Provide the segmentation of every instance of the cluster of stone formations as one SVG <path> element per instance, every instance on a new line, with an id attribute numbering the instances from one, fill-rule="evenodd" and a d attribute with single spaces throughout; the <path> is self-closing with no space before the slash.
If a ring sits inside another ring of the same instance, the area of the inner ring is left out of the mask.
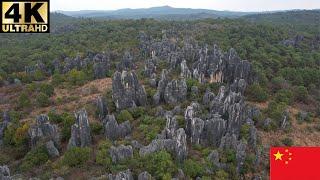
<path id="1" fill-rule="evenodd" d="M 165 35 L 162 40 L 154 40 L 145 34 L 141 34 L 141 51 L 146 57 L 144 72 L 145 77 L 149 78 L 150 86 L 156 89 L 151 105 L 157 106 L 163 104 L 179 105 L 179 103 L 185 102 L 190 88 L 193 94 L 199 95 L 198 87 L 187 87 L 186 80 L 191 78 L 203 83 L 224 83 L 225 85 L 220 87 L 218 95 L 207 89 L 202 98 L 202 102 L 192 102 L 184 111 L 178 105 L 171 111 L 160 110 L 157 115 L 165 117 L 166 121 L 165 129 L 149 144 L 145 146 L 130 138 L 133 128 L 129 121 L 118 123 L 114 115 L 109 112 L 108 105 L 102 97 L 98 97 L 96 104 L 100 120 L 103 124 L 105 137 L 112 141 L 123 139 L 131 139 L 131 145 L 112 146 L 109 151 L 113 164 L 133 157 L 133 152 L 137 150 L 141 156 L 164 150 L 172 154 L 178 162 L 182 162 L 187 158 L 189 145 L 200 145 L 219 149 L 211 152 L 208 158 L 213 165 L 224 170 L 228 166 L 220 161 L 219 150 L 233 149 L 236 154 L 237 171 L 240 172 L 248 152 L 255 152 L 258 164 L 260 151 L 257 147 L 257 130 L 252 119 L 260 114 L 259 110 L 246 104 L 243 95 L 247 85 L 255 82 L 254 72 L 252 66 L 248 61 L 240 59 L 234 49 L 230 49 L 227 53 L 222 52 L 216 45 L 212 47 L 206 46 L 202 47 L 192 40 L 185 40 L 183 47 L 179 47 L 178 43 Z M 146 91 L 135 72 L 132 55 L 126 53 L 113 76 L 112 91 L 112 99 L 118 111 L 139 106 L 144 106 L 148 104 Z M 30 144 L 32 148 L 40 144 L 45 145 L 50 155 L 54 157 L 60 156 L 60 137 L 58 127 L 50 123 L 47 115 L 40 115 L 36 120 L 36 124 L 29 128 Z M 78 58 L 72 59 L 65 58 L 64 65 L 55 62 L 55 69 L 64 74 L 74 68 L 80 69 L 86 66 L 93 60 L 93 66 L 96 78 L 102 78 L 109 66 L 109 57 L 103 53 L 82 60 Z M 71 137 L 68 144 L 68 148 L 75 147 L 86 147 L 92 144 L 92 136 L 86 111 L 84 109 L 75 113 L 75 123 L 71 129 Z M 128 170 L 114 175 L 107 174 L 99 178 L 117 179 L 133 179 L 132 171 Z M 3 131 L 11 120 L 6 114 L 4 120 L 0 125 L 0 143 L 3 136 Z M 241 137 L 240 130 L 243 125 L 249 125 L 249 136 L 246 141 Z M 176 115 L 180 112 L 184 112 L 185 127 L 179 127 Z M 148 172 L 142 172 L 137 178 L 142 180 L 152 178 Z M 170 76 L 175 70 L 180 70 L 179 77 Z M 164 69 L 158 69 L 163 61 L 168 64 Z M 5 167 L 1 167 L 4 175 L 0 173 L 0 177 L 8 174 Z M 162 72 L 158 78 L 159 70 Z"/>
<path id="2" fill-rule="evenodd" d="M 36 71 L 40 71 L 46 74 L 53 74 L 53 72 L 58 72 L 61 74 L 65 74 L 72 70 L 72 69 L 81 70 L 89 68 L 92 68 L 93 74 L 95 79 L 98 79 L 105 78 L 107 74 L 111 67 L 111 61 L 110 54 L 102 53 L 98 53 L 96 54 L 92 53 L 88 53 L 86 57 L 82 58 L 78 56 L 74 58 L 66 57 L 59 59 L 54 60 L 52 64 L 53 68 L 51 68 L 47 67 L 44 63 L 40 61 L 36 64 L 31 66 L 26 66 L 25 68 L 25 72 L 30 75 L 34 74 Z"/>

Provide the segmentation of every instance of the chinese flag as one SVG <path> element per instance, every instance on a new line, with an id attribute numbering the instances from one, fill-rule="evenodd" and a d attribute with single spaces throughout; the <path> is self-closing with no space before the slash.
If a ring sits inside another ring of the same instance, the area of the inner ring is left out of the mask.
<path id="1" fill-rule="evenodd" d="M 320 180 L 320 147 L 272 147 L 270 150 L 270 179 L 273 180 Z"/>

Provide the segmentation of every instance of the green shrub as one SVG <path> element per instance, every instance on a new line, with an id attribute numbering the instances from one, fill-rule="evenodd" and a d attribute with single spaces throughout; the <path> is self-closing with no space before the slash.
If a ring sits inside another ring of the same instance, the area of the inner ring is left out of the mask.
<path id="1" fill-rule="evenodd" d="M 42 146 L 32 150 L 26 154 L 26 155 L 23 159 L 21 166 L 20 165 L 21 170 L 26 171 L 27 171 L 33 168 L 41 165 L 46 163 L 49 159 L 49 156 L 47 151 L 45 147 Z"/>
<path id="2" fill-rule="evenodd" d="M 189 159 L 185 161 L 183 165 L 183 169 L 185 174 L 189 177 L 193 178 L 193 179 L 199 176 L 200 178 L 204 173 L 205 171 L 203 166 L 199 163 L 193 160 Z"/>
<path id="3" fill-rule="evenodd" d="M 153 174 L 156 179 L 160 179 L 166 175 L 167 177 L 167 174 L 172 174 L 175 172 L 176 168 L 172 158 L 170 154 L 164 151 L 162 151 L 146 156 L 145 161 L 145 166 L 146 170 L 152 174 Z"/>
<path id="4" fill-rule="evenodd" d="M 89 161 L 90 157 L 91 149 L 87 147 L 85 148 L 74 147 L 68 150 L 67 150 L 63 157 L 63 160 L 62 160 L 64 164 L 70 167 L 80 167 L 82 166 Z"/>
<path id="5" fill-rule="evenodd" d="M 63 75 L 59 74 L 60 73 L 55 73 L 52 77 L 52 84 L 56 86 L 57 86 L 64 82 L 64 78 Z"/>
<path id="6" fill-rule="evenodd" d="M 226 163 L 230 163 L 235 164 L 236 160 L 236 154 L 234 150 L 230 149 L 227 149 L 222 152 L 222 156 L 219 158 L 221 158 L 221 162 Z"/>
<path id="7" fill-rule="evenodd" d="M 268 106 L 267 111 L 266 109 L 266 114 L 273 120 L 277 123 L 274 124 L 280 124 L 282 119 L 283 113 L 287 107 L 287 105 L 286 104 L 282 102 L 283 103 L 278 103 L 274 101 L 271 101 Z"/>
<path id="8" fill-rule="evenodd" d="M 39 93 L 36 97 L 36 105 L 39 107 L 46 107 L 50 105 L 50 100 L 49 96 L 41 92 L 42 93 Z"/>
<path id="9" fill-rule="evenodd" d="M 243 138 L 247 140 L 249 139 L 250 127 L 250 125 L 246 124 L 245 124 L 241 126 L 240 133 L 241 138 Z"/>
<path id="10" fill-rule="evenodd" d="M 121 123 L 127 121 L 133 121 L 133 117 L 132 116 L 128 110 L 123 110 L 118 114 L 117 119 L 118 123 Z"/>
<path id="11" fill-rule="evenodd" d="M 50 110 L 48 114 L 49 120 L 54 123 L 58 124 L 63 122 L 63 118 L 62 115 L 57 114 L 55 111 L 56 110 Z"/>
<path id="12" fill-rule="evenodd" d="M 302 86 L 297 86 L 299 87 L 295 87 L 294 90 L 294 95 L 295 101 L 306 102 L 307 102 L 308 98 L 307 100 L 308 96 L 308 91 L 306 87 Z"/>
<path id="13" fill-rule="evenodd" d="M 103 127 L 101 123 L 97 122 L 93 122 L 89 124 L 91 125 L 90 126 L 91 130 L 94 135 L 98 135 L 102 133 L 103 131 Z"/>
<path id="14" fill-rule="evenodd" d="M 70 71 L 66 74 L 66 78 L 69 83 L 73 85 L 83 85 L 87 80 L 87 78 L 86 74 L 82 71 L 78 71 L 74 69 Z"/>
<path id="15" fill-rule="evenodd" d="M 147 141 L 148 142 L 149 142 L 156 138 L 157 134 L 159 134 L 164 127 L 166 122 L 166 120 L 162 118 L 157 118 L 149 116 L 145 116 L 141 118 L 139 128 L 138 126 L 139 131 L 143 133 L 145 141 L 146 139 Z"/>
<path id="16" fill-rule="evenodd" d="M 67 113 L 65 113 L 61 116 L 63 117 L 62 132 L 61 130 L 62 135 L 62 139 L 63 141 L 67 141 L 70 138 L 71 134 L 71 127 L 74 123 L 75 121 L 73 116 Z"/>
<path id="17" fill-rule="evenodd" d="M 135 107 L 137 108 L 133 108 L 129 109 L 130 114 L 131 112 L 132 117 L 136 119 L 142 117 L 145 113 L 145 108 L 141 107 Z"/>
<path id="18" fill-rule="evenodd" d="M 287 88 L 287 84 L 286 80 L 282 77 L 276 77 L 271 80 L 273 89 L 274 91 L 278 91 L 278 90 Z"/>
<path id="19" fill-rule="evenodd" d="M 24 108 L 31 107 L 31 102 L 27 93 L 23 92 L 24 93 L 21 93 L 18 99 L 17 106 L 18 104 L 18 108 Z"/>
<path id="20" fill-rule="evenodd" d="M 261 102 L 265 102 L 268 98 L 268 94 L 266 90 L 267 89 L 262 88 L 259 84 L 254 84 L 250 86 L 246 89 L 246 95 L 250 101 Z"/>
<path id="21" fill-rule="evenodd" d="M 177 115 L 175 116 L 178 123 L 179 127 L 184 128 L 185 126 L 185 121 L 184 117 L 180 115 Z"/>
<path id="22" fill-rule="evenodd" d="M 43 83 L 41 84 L 40 84 L 39 88 L 40 92 L 44 93 L 45 94 L 50 97 L 53 96 L 54 92 L 54 87 L 52 85 Z"/>
<path id="23" fill-rule="evenodd" d="M 15 145 L 15 143 L 14 139 L 15 133 L 17 128 L 16 125 L 15 125 L 11 123 L 12 124 L 9 124 L 4 132 L 4 135 L 3 140 L 4 144 L 9 145 Z"/>
<path id="24" fill-rule="evenodd" d="M 188 86 L 188 91 L 190 91 L 192 87 L 192 86 L 196 86 L 199 87 L 200 86 L 200 82 L 199 84 L 198 80 L 190 78 L 186 80 L 187 88 Z"/>
<path id="25" fill-rule="evenodd" d="M 229 174 L 228 173 L 221 169 L 222 170 L 218 170 L 215 174 L 215 178 L 213 179 L 218 180 L 228 180 L 229 178 Z"/>
<path id="26" fill-rule="evenodd" d="M 105 140 L 100 142 L 99 141 L 98 150 L 96 154 L 96 160 L 97 164 L 101 165 L 107 168 L 111 168 L 110 167 L 112 163 L 111 158 L 109 155 L 108 149 L 109 151 L 109 149 L 112 145 L 113 144 L 109 141 Z"/>
<path id="27" fill-rule="evenodd" d="M 39 70 L 37 70 L 33 75 L 33 79 L 36 81 L 41 81 L 45 79 L 45 76 L 43 72 Z"/>
<path id="28" fill-rule="evenodd" d="M 256 156 L 253 154 L 251 153 L 246 156 L 242 169 L 241 170 L 242 175 L 243 174 L 246 174 L 250 172 L 254 172 L 255 166 L 254 168 L 255 159 L 256 161 Z"/>
<path id="29" fill-rule="evenodd" d="M 293 102 L 293 94 L 291 90 L 283 89 L 279 90 L 275 95 L 275 101 L 279 103 L 282 102 L 289 105 L 290 104 Z"/>

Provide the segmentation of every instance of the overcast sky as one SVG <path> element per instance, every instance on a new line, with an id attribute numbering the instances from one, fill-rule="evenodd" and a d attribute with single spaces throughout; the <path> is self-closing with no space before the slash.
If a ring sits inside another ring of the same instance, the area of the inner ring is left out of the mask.
<path id="1" fill-rule="evenodd" d="M 268 11 L 277 10 L 300 9 L 320 9 L 320 0 L 50 0 L 51 11 L 60 10 L 113 10 L 125 8 L 145 8 L 159 6 L 163 6 L 168 5 L 173 7 L 194 8 L 200 8 L 218 10 L 246 11 Z"/>

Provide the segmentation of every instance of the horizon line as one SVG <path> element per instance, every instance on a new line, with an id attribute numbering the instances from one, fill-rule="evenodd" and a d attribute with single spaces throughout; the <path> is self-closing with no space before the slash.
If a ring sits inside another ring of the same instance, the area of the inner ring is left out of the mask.
<path id="1" fill-rule="evenodd" d="M 232 12 L 249 13 L 255 13 L 272 12 L 287 11 L 291 11 L 308 10 L 320 10 L 320 6 L 319 8 L 305 9 L 306 8 L 299 9 L 293 8 L 295 9 L 287 9 L 269 10 L 254 11 L 232 10 L 220 10 L 214 9 L 196 8 L 192 8 L 176 7 L 165 5 L 163 6 L 155 6 L 144 8 L 146 7 L 138 8 L 129 8 L 111 9 L 90 9 L 72 10 L 63 10 L 59 9 L 55 10 L 50 10 L 50 12 L 65 11 L 71 12 L 84 11 L 113 11 L 126 10 L 124 9 L 130 10 L 147 9 L 163 7 L 165 7 L 177 9 L 186 9 L 203 10 L 221 11 L 223 12 Z"/>

